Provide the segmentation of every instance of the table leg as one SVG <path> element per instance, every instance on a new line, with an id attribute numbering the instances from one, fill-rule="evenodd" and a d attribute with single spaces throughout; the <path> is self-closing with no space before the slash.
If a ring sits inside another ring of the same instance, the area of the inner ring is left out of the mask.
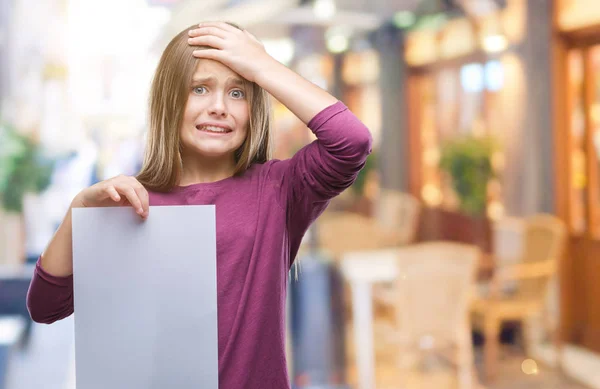
<path id="1" fill-rule="evenodd" d="M 354 333 L 355 349 L 358 378 L 358 389 L 375 389 L 375 373 L 374 369 L 375 361 L 373 339 L 373 323 L 372 300 L 371 285 L 367 282 L 356 281 L 352 283 L 353 316 L 354 322 Z"/>

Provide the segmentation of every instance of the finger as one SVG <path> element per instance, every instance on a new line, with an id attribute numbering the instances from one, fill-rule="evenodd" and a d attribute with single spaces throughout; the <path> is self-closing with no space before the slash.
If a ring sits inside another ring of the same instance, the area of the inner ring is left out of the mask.
<path id="1" fill-rule="evenodd" d="M 117 191 L 114 186 L 110 185 L 106 187 L 104 191 L 113 201 L 118 202 L 121 200 L 121 197 Z"/>
<path id="2" fill-rule="evenodd" d="M 188 32 L 189 37 L 196 37 L 206 35 L 216 36 L 223 39 L 227 37 L 228 33 L 228 31 L 215 27 L 198 27 L 200 28 L 193 29 Z"/>
<path id="3" fill-rule="evenodd" d="M 188 44 L 196 46 L 207 46 L 212 47 L 218 49 L 222 49 L 225 41 L 224 39 L 215 36 L 209 35 L 205 35 L 192 38 L 188 38 Z"/>
<path id="4" fill-rule="evenodd" d="M 205 49 L 203 50 L 194 50 L 193 52 L 193 56 L 197 58 L 211 59 L 214 60 L 221 61 L 222 57 L 222 51 L 217 49 Z"/>
<path id="5" fill-rule="evenodd" d="M 149 196 L 147 191 L 140 183 L 139 186 L 135 187 L 135 191 L 137 195 L 140 200 L 142 209 L 143 211 L 142 216 L 146 218 L 149 214 Z"/>
<path id="6" fill-rule="evenodd" d="M 213 27 L 221 29 L 232 33 L 237 33 L 241 30 L 227 23 L 223 22 L 203 22 L 198 24 L 198 28 L 211 27 Z"/>
<path id="7" fill-rule="evenodd" d="M 140 200 L 143 212 L 142 216 L 147 216 L 149 212 L 149 197 L 148 193 L 146 189 L 135 177 L 129 176 L 128 179 L 130 185 L 135 191 L 137 195 Z"/>
<path id="8" fill-rule="evenodd" d="M 142 215 L 144 212 L 141 201 L 138 196 L 136 192 L 132 186 L 128 184 L 123 184 L 116 186 L 117 191 L 126 197 L 130 204 L 135 209 L 138 214 Z"/>

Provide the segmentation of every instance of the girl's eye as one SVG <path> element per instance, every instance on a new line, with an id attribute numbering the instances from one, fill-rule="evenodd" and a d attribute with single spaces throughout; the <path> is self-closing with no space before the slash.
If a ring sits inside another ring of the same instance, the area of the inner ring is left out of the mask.
<path id="1" fill-rule="evenodd" d="M 233 98 L 237 99 L 241 99 L 245 97 L 245 95 L 243 91 L 241 90 L 234 90 L 230 92 L 230 94 Z"/>
<path id="2" fill-rule="evenodd" d="M 204 94 L 206 92 L 206 88 L 201 86 L 202 87 L 196 87 L 193 89 L 194 93 L 199 94 Z"/>

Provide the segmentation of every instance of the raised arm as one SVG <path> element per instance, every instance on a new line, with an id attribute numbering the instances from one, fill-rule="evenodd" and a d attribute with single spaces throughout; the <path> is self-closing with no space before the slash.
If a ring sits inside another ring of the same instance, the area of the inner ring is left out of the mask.
<path id="1" fill-rule="evenodd" d="M 372 136 L 367 127 L 341 102 L 327 92 L 283 65 L 277 62 L 269 66 L 265 66 L 256 79 L 256 83 L 265 89 L 307 125 L 318 139 L 299 151 L 290 159 L 273 165 L 270 176 L 283 191 L 288 219 L 287 223 L 290 239 L 290 256 L 289 267 L 293 262 L 302 239 L 307 229 L 325 209 L 332 198 L 338 195 L 353 184 L 372 149 Z"/>
<path id="2" fill-rule="evenodd" d="M 303 235 L 308 227 L 325 208 L 329 200 L 340 193 L 351 185 L 364 165 L 372 147 L 372 137 L 369 131 L 346 106 L 320 87 L 305 79 L 270 56 L 259 41 L 249 33 L 225 23 L 203 23 L 189 32 L 189 45 L 209 46 L 193 52 L 196 57 L 219 61 L 250 81 L 255 82 L 283 104 L 312 130 L 318 139 L 304 148 L 290 159 L 271 164 L 269 176 L 281 193 L 282 206 L 286 208 L 290 238 L 290 252 L 292 261 Z"/>
<path id="3" fill-rule="evenodd" d="M 296 154 L 290 163 L 291 174 L 300 180 L 293 183 L 293 197 L 301 197 L 315 195 L 314 201 L 326 200 L 338 194 L 352 184 L 357 174 L 363 166 L 372 148 L 372 136 L 368 129 L 346 106 L 320 87 L 307 80 L 279 62 L 273 60 L 262 67 L 255 80 L 256 83 L 265 89 L 307 125 L 317 138 L 316 142 Z"/>
<path id="4" fill-rule="evenodd" d="M 371 151 L 372 139 L 370 132 L 344 105 L 326 91 L 296 73 L 270 56 L 259 41 L 248 32 L 222 22 L 202 23 L 189 32 L 189 45 L 209 47 L 194 51 L 195 57 L 219 61 L 248 80 L 256 83 L 283 104 L 312 130 L 319 140 L 298 154 L 288 168 L 294 171 L 296 176 L 304 181 L 304 185 L 293 185 L 297 196 L 304 196 L 303 188 L 311 193 L 321 193 L 316 200 L 323 200 L 331 197 L 350 185 Z"/>

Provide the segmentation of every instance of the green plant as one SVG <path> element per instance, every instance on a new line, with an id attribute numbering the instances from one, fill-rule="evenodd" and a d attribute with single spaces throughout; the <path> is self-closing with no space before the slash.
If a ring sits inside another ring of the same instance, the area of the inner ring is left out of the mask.
<path id="1" fill-rule="evenodd" d="M 364 191 L 367 181 L 367 179 L 371 171 L 377 168 L 378 158 L 376 151 L 372 151 L 370 155 L 366 159 L 365 165 L 362 170 L 358 173 L 357 177 L 354 183 L 351 187 L 351 190 L 357 195 L 363 195 Z"/>
<path id="2" fill-rule="evenodd" d="M 451 180 L 452 187 L 459 198 L 461 211 L 471 215 L 481 215 L 485 213 L 487 201 L 487 187 L 489 182 L 495 175 L 491 162 L 493 154 L 496 149 L 496 142 L 490 137 L 478 137 L 471 135 L 449 141 L 442 146 L 440 169 L 448 174 Z"/>
<path id="3" fill-rule="evenodd" d="M 6 125 L 0 125 L 0 191 L 1 207 L 7 211 L 21 213 L 23 208 L 23 198 L 27 192 L 40 193 L 49 186 L 54 165 L 54 161 L 47 157 L 38 143 L 26 136 L 20 134 L 13 128 Z"/>

